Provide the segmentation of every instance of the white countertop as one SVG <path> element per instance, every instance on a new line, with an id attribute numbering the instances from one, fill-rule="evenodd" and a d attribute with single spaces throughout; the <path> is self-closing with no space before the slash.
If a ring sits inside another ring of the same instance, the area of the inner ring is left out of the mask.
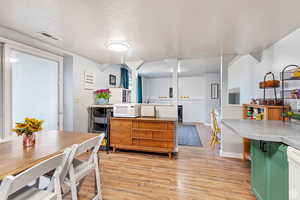
<path id="1" fill-rule="evenodd" d="M 143 103 L 140 105 L 147 106 L 175 106 L 172 104 L 165 103 L 167 104 L 161 103 L 153 103 L 145 104 L 147 103 Z"/>
<path id="2" fill-rule="evenodd" d="M 294 123 L 278 121 L 266 120 L 257 121 L 255 120 L 246 120 L 230 119 L 222 120 L 222 124 L 226 125 L 228 127 L 234 132 L 242 137 L 255 140 L 261 140 L 266 141 L 279 142 L 284 143 L 299 150 L 300 150 L 300 125 Z"/>
<path id="3" fill-rule="evenodd" d="M 90 105 L 90 107 L 94 107 L 103 108 L 113 108 L 113 104 L 93 104 L 95 105 Z"/>

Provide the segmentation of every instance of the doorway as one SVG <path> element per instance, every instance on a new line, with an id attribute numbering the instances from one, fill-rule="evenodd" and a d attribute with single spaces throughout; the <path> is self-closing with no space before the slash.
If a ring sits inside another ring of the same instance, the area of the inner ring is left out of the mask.
<path id="1" fill-rule="evenodd" d="M 59 92 L 58 83 L 59 65 L 57 62 L 18 51 L 11 51 L 10 59 L 11 63 L 12 109 L 12 125 L 18 122 L 22 122 L 25 117 L 41 119 L 45 121 L 43 127 L 45 131 L 54 130 L 58 130 L 59 125 L 58 114 L 58 108 L 59 100 L 58 96 Z"/>
<path id="2" fill-rule="evenodd" d="M 25 45 L 20 44 L 12 41 L 6 40 L 4 43 L 4 51 L 3 80 L 3 130 L 2 138 L 7 139 L 11 136 L 16 135 L 11 133 L 11 130 L 17 122 L 23 122 L 25 117 L 41 119 L 45 121 L 43 127 L 44 131 L 55 130 L 63 130 L 63 57 Z"/>

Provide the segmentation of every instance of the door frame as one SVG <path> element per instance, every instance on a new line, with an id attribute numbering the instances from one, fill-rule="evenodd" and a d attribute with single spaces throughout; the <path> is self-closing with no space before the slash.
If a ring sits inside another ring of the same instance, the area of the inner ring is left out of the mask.
<path id="1" fill-rule="evenodd" d="M 53 54 L 42 50 L 25 45 L 13 41 L 5 40 L 1 42 L 4 42 L 3 55 L 4 59 L 3 70 L 3 128 L 2 133 L 3 131 L 2 139 L 8 139 L 11 135 L 11 130 L 13 126 L 12 121 L 12 65 L 10 62 L 10 55 L 11 51 L 18 51 L 24 53 L 42 58 L 53 61 L 58 63 L 58 122 L 58 130 L 63 130 L 63 57 L 58 55 Z M 0 43 L 1 41 L 2 38 L 0 38 Z"/>

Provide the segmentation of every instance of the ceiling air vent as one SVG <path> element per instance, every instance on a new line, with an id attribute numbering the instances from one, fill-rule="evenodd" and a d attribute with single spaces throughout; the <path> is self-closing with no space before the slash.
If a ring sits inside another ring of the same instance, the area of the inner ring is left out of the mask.
<path id="1" fill-rule="evenodd" d="M 44 32 L 39 32 L 40 35 L 41 33 L 41 35 L 50 39 L 58 41 L 62 39 L 60 39 L 48 33 Z"/>

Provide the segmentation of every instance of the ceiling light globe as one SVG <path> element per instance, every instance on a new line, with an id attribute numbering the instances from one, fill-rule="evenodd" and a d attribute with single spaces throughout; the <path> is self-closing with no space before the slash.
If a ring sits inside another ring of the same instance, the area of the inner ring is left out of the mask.
<path id="1" fill-rule="evenodd" d="M 127 43 L 123 41 L 111 41 L 107 42 L 105 46 L 106 46 L 106 48 L 112 51 L 119 52 L 125 52 L 129 50 L 130 45 Z"/>

